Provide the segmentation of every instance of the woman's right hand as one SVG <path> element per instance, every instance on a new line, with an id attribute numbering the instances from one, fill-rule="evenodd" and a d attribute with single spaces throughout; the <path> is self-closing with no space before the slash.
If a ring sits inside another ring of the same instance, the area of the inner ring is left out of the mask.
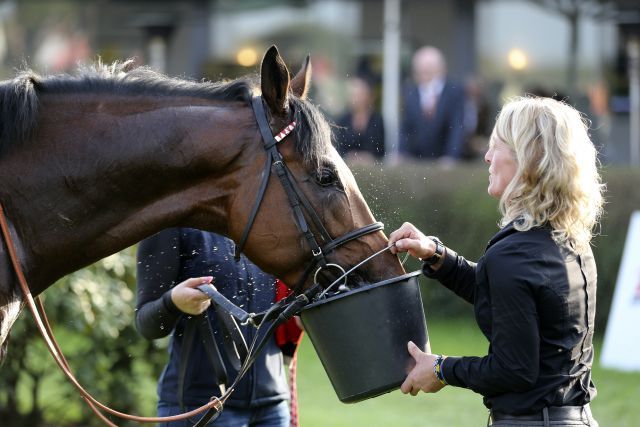
<path id="1" fill-rule="evenodd" d="M 203 313 L 210 305 L 211 301 L 207 295 L 196 288 L 203 284 L 211 284 L 213 277 L 211 276 L 204 276 L 206 277 L 191 278 L 184 281 L 175 286 L 171 291 L 171 298 L 173 302 L 179 310 L 187 314 L 196 315 Z"/>
<path id="2" fill-rule="evenodd" d="M 390 250 L 394 255 L 400 252 L 408 252 L 412 256 L 419 259 L 425 259 L 433 256 L 436 249 L 436 245 L 431 239 L 426 236 L 412 224 L 406 221 L 400 228 L 390 234 L 389 239 L 389 244 L 393 245 Z"/>

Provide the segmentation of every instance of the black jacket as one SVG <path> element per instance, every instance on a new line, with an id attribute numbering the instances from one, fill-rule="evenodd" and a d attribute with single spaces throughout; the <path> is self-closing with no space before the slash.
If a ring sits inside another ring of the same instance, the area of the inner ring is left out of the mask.
<path id="1" fill-rule="evenodd" d="M 427 276 L 435 278 L 462 298 L 473 304 L 477 323 L 490 344 L 488 354 L 483 357 L 448 357 L 443 364 L 443 373 L 446 380 L 452 385 L 468 388 L 484 396 L 484 403 L 488 408 L 510 414 L 523 414 L 540 410 L 546 406 L 578 406 L 590 402 L 597 392 L 591 380 L 591 370 L 594 354 L 592 342 L 596 301 L 596 268 L 592 253 L 577 256 L 566 248 L 558 247 L 551 237 L 551 229 L 537 228 L 522 232 L 517 231 L 510 223 L 494 236 L 477 265 L 448 249 L 443 266 L 435 273 L 426 265 L 423 270 Z"/>
<path id="2" fill-rule="evenodd" d="M 464 153 L 464 109 L 465 99 L 464 88 L 457 83 L 447 80 L 436 105 L 435 115 L 429 118 L 424 115 L 420 102 L 419 88 L 414 84 L 408 85 L 405 89 L 401 137 L 399 143 L 400 153 L 423 159 L 432 159 L 447 156 L 454 158 L 461 158 Z"/>
<path id="3" fill-rule="evenodd" d="M 370 153 L 377 159 L 383 159 L 385 152 L 384 127 L 384 123 L 382 115 L 378 111 L 373 111 L 370 117 L 365 130 L 361 132 L 355 130 L 352 125 L 353 117 L 353 112 L 347 112 L 336 121 L 337 126 L 334 133 L 337 144 L 337 149 L 342 157 L 353 151 L 361 151 Z"/>
<path id="4" fill-rule="evenodd" d="M 148 339 L 164 337 L 173 332 L 169 349 L 169 361 L 162 374 L 158 386 L 159 399 L 170 404 L 178 404 L 178 372 L 183 336 L 187 315 L 179 311 L 171 301 L 169 289 L 190 277 L 213 276 L 216 288 L 231 301 L 248 312 L 261 312 L 273 304 L 275 299 L 275 278 L 263 272 L 243 256 L 238 263 L 233 258 L 234 242 L 216 234 L 188 228 L 176 228 L 163 231 L 141 242 L 138 249 L 136 326 L 141 334 Z M 226 403 L 228 407 L 250 408 L 279 402 L 289 398 L 289 391 L 284 371 L 282 353 L 272 338 L 249 371 L 240 382 Z M 213 376 L 213 369 L 197 331 L 189 355 L 185 378 L 184 401 L 185 406 L 198 406 L 207 403 L 212 395 L 219 395 Z M 237 373 L 228 362 L 223 347 L 222 336 L 212 307 L 208 313 L 215 337 L 224 359 L 230 381 L 236 378 Z M 248 345 L 254 337 L 255 329 L 251 326 L 241 327 Z"/>

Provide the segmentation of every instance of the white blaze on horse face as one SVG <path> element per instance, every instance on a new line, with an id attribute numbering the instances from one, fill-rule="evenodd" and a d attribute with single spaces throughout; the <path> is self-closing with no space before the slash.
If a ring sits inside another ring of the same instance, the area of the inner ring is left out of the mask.
<path id="1" fill-rule="evenodd" d="M 351 171 L 346 164 L 335 148 L 333 148 L 329 154 L 331 161 L 335 164 L 337 173 L 345 191 L 349 195 L 355 193 L 361 196 L 361 195 L 354 177 Z"/>
<path id="2" fill-rule="evenodd" d="M 329 151 L 327 155 L 329 161 L 335 165 L 335 168 L 341 181 L 346 184 L 343 180 L 348 175 L 352 175 L 349 169 L 344 161 L 335 148 L 336 147 L 332 147 Z"/>
<path id="3" fill-rule="evenodd" d="M 351 171 L 337 151 L 333 148 L 330 153 L 330 159 L 335 164 L 335 168 L 343 187 L 347 202 L 347 209 L 351 224 L 344 224 L 353 228 L 362 226 L 376 221 L 375 220 L 363 196 Z"/>

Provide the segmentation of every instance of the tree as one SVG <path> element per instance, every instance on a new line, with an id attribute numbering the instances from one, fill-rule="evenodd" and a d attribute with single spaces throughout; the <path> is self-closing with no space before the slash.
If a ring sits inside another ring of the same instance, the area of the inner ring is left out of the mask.
<path id="1" fill-rule="evenodd" d="M 579 18 L 582 16 L 600 20 L 612 18 L 616 10 L 616 2 L 609 0 L 527 0 L 540 6 L 558 13 L 567 19 L 570 29 L 570 39 L 568 51 L 568 63 L 566 73 L 566 87 L 569 94 L 576 95 L 576 89 L 575 84 L 577 80 L 577 64 L 579 41 Z"/>
<path id="2" fill-rule="evenodd" d="M 151 343 L 138 335 L 134 327 L 135 254 L 132 247 L 62 279 L 47 290 L 42 297 L 55 334 L 74 373 L 82 385 L 100 401 L 120 411 L 150 415 L 155 412 L 155 386 L 157 377 L 166 357 L 161 344 Z M 12 329 L 8 357 L 0 371 L 0 418 L 7 427 L 102 425 L 60 371 L 47 350 L 30 313 L 23 313 Z"/>

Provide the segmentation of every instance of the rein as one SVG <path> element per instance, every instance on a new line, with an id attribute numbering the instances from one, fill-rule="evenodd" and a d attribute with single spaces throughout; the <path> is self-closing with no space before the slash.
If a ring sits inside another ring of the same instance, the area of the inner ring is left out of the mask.
<path id="1" fill-rule="evenodd" d="M 32 313 L 38 328 L 46 344 L 48 350 L 51 354 L 63 373 L 74 386 L 96 415 L 107 425 L 116 427 L 100 410 L 120 418 L 140 423 L 152 423 L 178 421 L 186 419 L 208 410 L 220 411 L 224 403 L 224 399 L 213 398 L 210 402 L 192 411 L 175 416 L 163 417 L 144 417 L 127 414 L 114 410 L 95 399 L 92 395 L 83 388 L 72 372 L 58 344 L 52 331 L 42 303 L 38 297 L 33 297 L 18 259 L 13 240 L 11 236 L 2 204 L 0 202 L 0 224 L 12 264 L 16 274 L 27 304 Z"/>

